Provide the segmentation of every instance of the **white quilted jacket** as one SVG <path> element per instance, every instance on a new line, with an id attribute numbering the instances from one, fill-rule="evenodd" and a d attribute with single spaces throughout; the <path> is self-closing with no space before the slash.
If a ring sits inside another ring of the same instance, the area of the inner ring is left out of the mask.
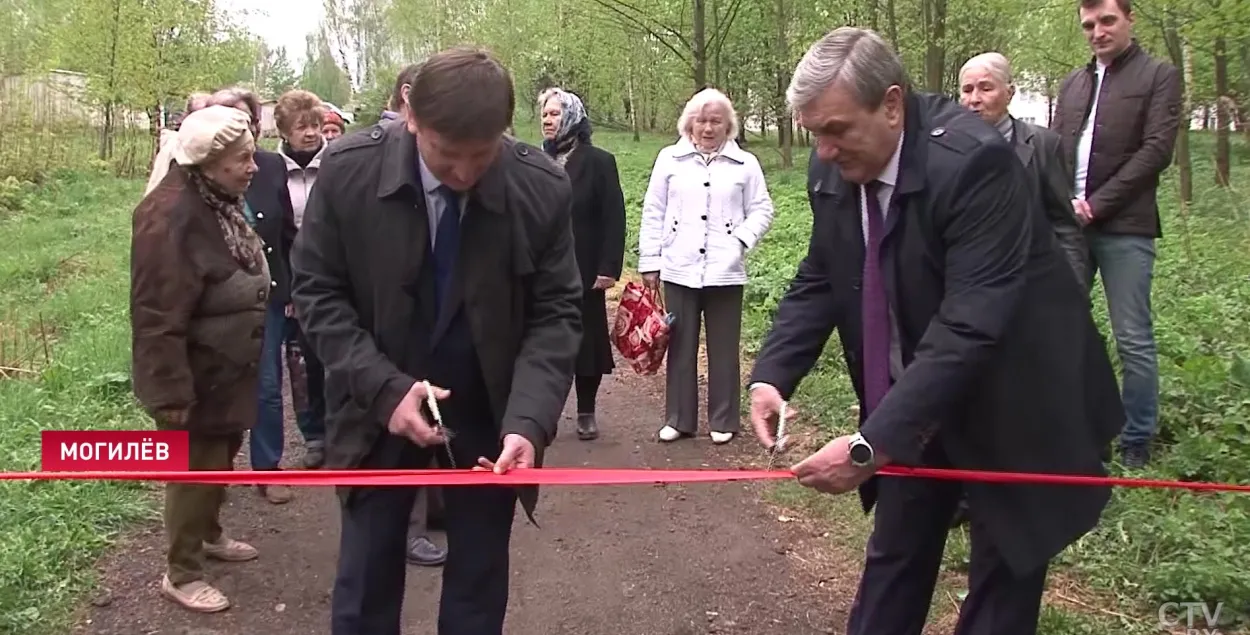
<path id="1" fill-rule="evenodd" d="M 639 244 L 639 273 L 659 272 L 661 280 L 693 288 L 746 284 L 745 253 L 757 245 L 770 228 L 773 217 L 773 206 L 760 165 L 755 156 L 743 150 L 732 140 L 728 140 L 720 153 L 707 162 L 690 141 L 684 138 L 679 142 L 660 151 L 653 168 L 643 206 Z"/>

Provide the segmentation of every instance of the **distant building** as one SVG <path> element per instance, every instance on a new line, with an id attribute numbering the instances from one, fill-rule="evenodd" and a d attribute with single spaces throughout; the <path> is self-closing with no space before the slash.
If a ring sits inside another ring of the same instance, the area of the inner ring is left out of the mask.
<path id="1" fill-rule="evenodd" d="M 1018 90 L 1008 107 L 1009 113 L 1016 119 L 1042 127 L 1049 127 L 1050 121 L 1050 102 L 1045 94 L 1020 90 Z"/>
<path id="2" fill-rule="evenodd" d="M 98 127 L 104 124 L 103 110 L 91 103 L 86 94 L 88 77 L 85 73 L 62 70 L 52 70 L 47 72 L 0 77 L 0 113 L 4 113 L 10 119 L 20 115 L 37 125 L 61 125 L 77 123 Z M 119 128 L 130 127 L 148 128 L 149 124 L 148 113 L 139 110 L 129 111 L 123 109 L 114 113 L 114 125 Z"/>
<path id="3" fill-rule="evenodd" d="M 261 102 L 261 134 L 262 138 L 270 138 L 279 137 L 274 117 L 274 109 L 278 100 L 272 99 Z"/>

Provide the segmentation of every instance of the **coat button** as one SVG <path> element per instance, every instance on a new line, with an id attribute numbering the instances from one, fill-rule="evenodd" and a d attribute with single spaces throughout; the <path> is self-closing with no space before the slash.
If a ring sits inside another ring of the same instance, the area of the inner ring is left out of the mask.
<path id="1" fill-rule="evenodd" d="M 272 253 L 272 247 L 266 247 L 266 252 L 268 253 Z"/>
<path id="2" fill-rule="evenodd" d="M 701 219 L 706 221 L 707 219 L 707 215 L 703 215 L 702 217 L 701 215 Z"/>
<path id="3" fill-rule="evenodd" d="M 257 211 L 256 216 L 258 219 L 262 219 L 265 217 L 264 216 L 263 212 L 258 212 Z"/>
<path id="4" fill-rule="evenodd" d="M 706 253 L 706 249 L 704 248 L 700 248 L 699 251 L 700 254 L 702 254 Z"/>
<path id="5" fill-rule="evenodd" d="M 380 139 L 382 135 L 382 132 L 380 128 L 375 128 L 370 135 L 371 139 L 376 140 Z"/>
<path id="6" fill-rule="evenodd" d="M 944 127 L 938 127 L 933 129 L 930 133 L 931 136 L 936 137 L 942 136 L 946 132 Z"/>
<path id="7" fill-rule="evenodd" d="M 276 280 L 272 280 L 271 283 L 271 287 L 276 287 L 278 283 L 277 282 Z"/>

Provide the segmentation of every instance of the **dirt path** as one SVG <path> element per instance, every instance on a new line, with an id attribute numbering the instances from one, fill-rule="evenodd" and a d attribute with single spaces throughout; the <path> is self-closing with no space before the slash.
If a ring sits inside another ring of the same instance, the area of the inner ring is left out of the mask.
<path id="1" fill-rule="evenodd" d="M 536 516 L 543 529 L 534 528 L 518 511 L 513 542 L 513 585 L 505 633 L 520 635 L 689 635 L 715 633 L 804 635 L 841 632 L 853 576 L 811 565 L 812 540 L 821 540 L 801 523 L 778 523 L 778 513 L 762 500 L 759 483 L 730 483 L 709 485 L 545 488 Z M 75 632 L 79 635 L 309 635 L 328 633 L 329 602 L 338 544 L 338 513 L 332 491 L 322 488 L 299 489 L 296 500 L 279 507 L 263 502 L 250 488 L 232 488 L 223 521 L 232 534 L 257 546 L 261 559 L 247 564 L 210 564 L 210 576 L 235 603 L 228 612 L 211 616 L 189 614 L 157 594 L 163 563 L 163 539 L 159 525 L 136 532 L 101 564 L 105 591 L 84 610 Z M 593 443 L 579 442 L 572 435 L 568 407 L 561 435 L 549 452 L 550 464 L 562 466 L 695 467 L 739 466 L 762 459 L 754 440 L 742 437 L 726 447 L 714 447 L 706 437 L 667 446 L 653 439 L 663 408 L 661 379 L 638 377 L 624 364 L 604 382 L 599 402 L 602 437 Z M 439 570 L 409 567 L 405 634 L 433 635 L 440 578 Z M 293 448 L 285 461 L 298 459 Z"/>

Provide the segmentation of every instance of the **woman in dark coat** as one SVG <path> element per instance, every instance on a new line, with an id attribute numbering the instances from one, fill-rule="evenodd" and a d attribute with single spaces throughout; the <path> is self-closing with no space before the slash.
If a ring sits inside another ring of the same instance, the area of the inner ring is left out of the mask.
<path id="1" fill-rule="evenodd" d="M 577 397 L 577 434 L 579 439 L 590 440 L 599 437 L 594 403 L 603 375 L 611 373 L 615 366 L 610 340 L 605 291 L 616 283 L 622 271 L 625 234 L 625 208 L 615 159 L 612 154 L 591 144 L 591 128 L 582 101 L 575 95 L 558 88 L 550 88 L 539 96 L 544 150 L 565 169 L 571 181 L 573 193 L 573 229 L 576 255 L 584 291 L 582 311 L 583 338 L 576 365 L 574 386 Z"/>
<path id="2" fill-rule="evenodd" d="M 161 430 L 186 430 L 189 434 L 189 470 L 231 470 L 245 433 L 257 419 L 258 371 L 271 279 L 262 241 L 245 220 L 243 197 L 256 170 L 249 116 L 238 109 L 217 105 L 199 110 L 186 117 L 170 150 L 174 162 L 156 188 L 146 195 L 133 214 L 130 307 L 132 334 L 133 389 L 139 402 Z M 257 558 L 256 548 L 228 536 L 219 523 L 226 485 L 170 483 L 165 486 L 164 522 L 168 543 L 167 570 L 160 587 L 163 594 L 193 612 L 217 612 L 230 607 L 225 595 L 205 580 L 204 557 L 235 563 Z"/>

